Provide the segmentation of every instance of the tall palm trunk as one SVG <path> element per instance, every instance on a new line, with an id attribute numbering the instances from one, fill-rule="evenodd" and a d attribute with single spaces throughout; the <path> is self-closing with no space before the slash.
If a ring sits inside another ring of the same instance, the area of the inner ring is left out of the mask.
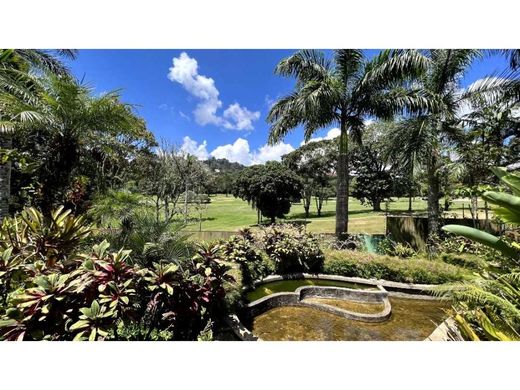
<path id="1" fill-rule="evenodd" d="M 427 168 L 428 184 L 428 200 L 427 204 L 428 210 L 428 234 L 430 235 L 439 233 L 440 225 L 439 219 L 440 215 L 439 201 L 440 197 L 440 181 L 438 175 L 438 158 L 435 151 L 432 151 L 432 156 L 428 160 Z"/>
<path id="2" fill-rule="evenodd" d="M 414 195 L 413 186 L 414 180 L 413 182 L 414 176 L 414 172 L 413 163 L 411 163 L 410 172 L 410 183 L 408 201 L 408 212 L 412 213 L 412 199 Z"/>
<path id="3" fill-rule="evenodd" d="M 11 162 L 9 161 L 4 164 L 0 164 L 0 222 L 5 217 L 9 216 L 9 204 L 10 190 L 11 168 Z M 0 149 L 12 149 L 12 136 L 9 134 L 3 133 L 0 138 Z"/>
<path id="4" fill-rule="evenodd" d="M 337 238 L 342 239 L 348 232 L 348 206 L 349 184 L 348 148 L 348 135 L 345 115 L 342 112 L 340 128 L 341 131 L 337 171 L 337 191 L 336 214 L 336 224 L 335 231 Z"/>

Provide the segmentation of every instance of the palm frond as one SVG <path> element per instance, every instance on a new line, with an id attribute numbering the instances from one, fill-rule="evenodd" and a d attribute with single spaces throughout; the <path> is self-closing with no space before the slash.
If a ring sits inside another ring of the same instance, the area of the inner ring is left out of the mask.
<path id="1" fill-rule="evenodd" d="M 298 82 L 303 83 L 309 80 L 319 80 L 328 77 L 330 69 L 330 61 L 325 58 L 323 52 L 315 50 L 302 50 L 295 53 L 289 57 L 281 60 L 274 70 L 276 74 L 284 76 L 292 76 L 296 78 Z"/>
<path id="2" fill-rule="evenodd" d="M 424 74 L 428 68 L 430 60 L 417 50 L 383 50 L 373 59 L 367 63 L 364 76 L 358 86 L 357 94 L 364 94 L 379 90 L 385 89 L 394 85 L 397 83 L 401 83 L 407 80 L 412 80 L 417 78 Z"/>
<path id="3" fill-rule="evenodd" d="M 28 49 L 14 49 L 14 53 L 29 64 L 36 70 L 60 76 L 66 76 L 70 75 L 68 68 L 55 56 L 50 52 L 46 50 Z M 72 59 L 74 51 L 68 50 L 66 51 L 60 51 L 61 54 L 68 53 L 65 55 Z"/>

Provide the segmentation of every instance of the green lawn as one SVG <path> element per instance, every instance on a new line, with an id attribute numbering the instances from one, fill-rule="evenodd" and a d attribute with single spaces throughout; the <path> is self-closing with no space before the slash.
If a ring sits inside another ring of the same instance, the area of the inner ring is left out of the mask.
<path id="1" fill-rule="evenodd" d="M 233 231 L 257 224 L 257 213 L 246 202 L 231 196 L 217 195 L 211 197 L 211 201 L 205 214 L 202 226 L 202 231 Z M 356 233 L 367 233 L 372 234 L 385 232 L 385 212 L 374 212 L 368 207 L 361 205 L 358 200 L 351 198 L 349 204 L 349 231 Z M 314 203 L 311 207 L 311 215 L 307 222 L 307 227 L 309 231 L 321 233 L 334 233 L 335 219 L 335 200 L 330 200 L 324 204 L 321 217 L 317 218 Z M 286 221 L 304 221 L 304 211 L 301 202 L 293 205 Z M 391 213 L 406 212 L 408 208 L 408 198 L 399 198 L 390 203 L 389 209 Z M 420 213 L 426 212 L 426 202 L 417 198 L 413 203 L 413 210 Z M 462 201 L 454 201 L 449 212 L 461 215 Z M 199 230 L 198 223 L 189 226 L 189 230 Z M 464 201 L 465 205 L 468 206 L 468 201 Z M 466 217 L 470 217 L 468 211 Z"/>

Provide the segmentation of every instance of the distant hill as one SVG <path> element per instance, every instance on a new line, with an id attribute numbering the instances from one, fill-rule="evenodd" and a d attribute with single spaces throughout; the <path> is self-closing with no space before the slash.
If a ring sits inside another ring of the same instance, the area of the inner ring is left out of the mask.
<path id="1" fill-rule="evenodd" d="M 219 172 L 223 173 L 232 172 L 236 172 L 241 170 L 245 168 L 245 166 L 239 163 L 235 162 L 231 162 L 225 158 L 219 159 L 212 157 L 207 160 L 203 162 L 214 172 Z"/>

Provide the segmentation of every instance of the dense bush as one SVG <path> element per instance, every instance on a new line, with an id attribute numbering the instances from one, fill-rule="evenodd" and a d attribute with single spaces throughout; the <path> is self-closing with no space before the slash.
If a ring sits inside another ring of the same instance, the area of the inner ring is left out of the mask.
<path id="1" fill-rule="evenodd" d="M 320 247 L 318 238 L 311 234 L 304 231 L 302 227 L 298 227 L 289 225 L 282 225 L 263 228 L 257 235 L 257 239 L 260 245 L 272 260 L 275 266 L 275 273 L 284 274 L 299 272 L 308 272 L 315 273 L 319 272 L 323 269 L 324 255 Z"/>
<path id="2" fill-rule="evenodd" d="M 405 260 L 394 257 L 377 255 L 354 251 L 343 250 L 341 251 L 331 251 L 327 252 L 327 259 L 324 265 L 324 273 L 344 276 L 368 278 L 382 279 L 399 282 L 427 284 L 436 284 L 462 280 L 469 277 L 469 272 L 461 268 L 439 261 L 414 258 Z"/>
<path id="3" fill-rule="evenodd" d="M 242 277 L 242 285 L 250 285 L 254 281 L 268 275 L 272 270 L 268 262 L 264 257 L 258 248 L 255 247 L 254 238 L 250 231 L 246 229 L 233 236 L 224 243 L 223 248 L 223 254 L 227 260 L 239 264 Z"/>
<path id="4" fill-rule="evenodd" d="M 28 209 L 18 217 L 4 220 L 0 234 L 0 338 L 8 340 L 74 340 L 136 339 L 140 340 L 161 339 L 194 340 L 209 337 L 211 325 L 225 307 L 225 282 L 232 282 L 228 267 L 220 261 L 220 247 L 215 245 L 198 245 L 194 257 L 175 264 L 163 259 L 149 266 L 140 266 L 130 261 L 130 250 L 109 251 L 109 243 L 105 240 L 86 253 L 78 252 L 79 243 L 91 233 L 91 227 L 81 218 L 77 218 L 60 209 L 47 218 L 35 209 Z"/>
<path id="5" fill-rule="evenodd" d="M 468 239 L 464 237 L 450 235 L 441 240 L 438 241 L 437 252 L 459 254 L 469 254 L 481 256 L 489 260 L 493 260 L 495 258 L 500 257 L 498 253 L 494 249 L 489 248 L 482 244 Z"/>
<path id="6" fill-rule="evenodd" d="M 439 257 L 443 262 L 457 266 L 473 270 L 485 270 L 488 266 L 487 262 L 483 259 L 475 255 L 463 253 L 442 253 Z"/>

